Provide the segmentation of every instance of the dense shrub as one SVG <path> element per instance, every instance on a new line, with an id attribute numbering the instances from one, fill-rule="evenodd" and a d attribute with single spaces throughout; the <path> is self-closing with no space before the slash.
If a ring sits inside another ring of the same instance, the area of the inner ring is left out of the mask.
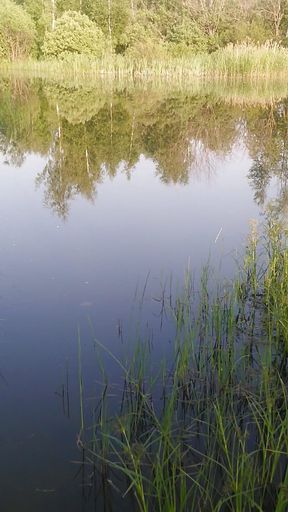
<path id="1" fill-rule="evenodd" d="M 72 54 L 84 54 L 99 57 L 102 55 L 105 49 L 105 39 L 103 33 L 87 16 L 75 11 L 67 11 L 57 20 L 55 30 L 46 33 L 43 46 L 43 54 L 47 57 L 53 57 L 62 58 Z"/>
<path id="2" fill-rule="evenodd" d="M 0 58 L 11 60 L 27 57 L 32 52 L 35 40 L 35 27 L 32 19 L 22 6 L 18 5 L 10 0 L 0 0 Z"/>
<path id="3" fill-rule="evenodd" d="M 234 37 L 231 37 L 231 41 L 235 43 L 245 41 L 249 41 L 262 44 L 271 39 L 271 32 L 269 28 L 263 19 L 258 17 L 256 17 L 248 22 L 244 20 L 238 23 L 236 27 L 234 27 Z"/>
<path id="4" fill-rule="evenodd" d="M 129 26 L 121 38 L 121 43 L 122 47 L 125 51 L 125 55 L 135 59 L 145 58 L 147 60 L 151 60 L 165 57 L 167 54 L 167 46 L 163 40 L 156 33 L 152 25 L 146 25 L 138 21 Z"/>
<path id="5" fill-rule="evenodd" d="M 185 54 L 191 52 L 204 52 L 208 50 L 208 39 L 205 35 L 201 29 L 195 22 L 191 20 L 186 19 L 180 24 L 176 24 L 172 27 L 167 36 L 170 48 L 171 53 L 176 56 Z"/>

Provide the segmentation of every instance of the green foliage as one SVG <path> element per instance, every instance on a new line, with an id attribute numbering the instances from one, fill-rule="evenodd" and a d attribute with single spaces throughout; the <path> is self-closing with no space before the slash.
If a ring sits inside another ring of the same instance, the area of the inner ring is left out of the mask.
<path id="1" fill-rule="evenodd" d="M 255 17 L 250 21 L 248 22 L 244 20 L 240 21 L 234 28 L 233 34 L 231 34 L 231 41 L 235 43 L 239 41 L 250 41 L 256 43 L 264 44 L 271 36 L 271 32 L 262 17 Z"/>
<path id="2" fill-rule="evenodd" d="M 184 55 L 190 52 L 205 52 L 209 49 L 208 39 L 203 32 L 197 23 L 186 18 L 184 21 L 179 24 L 174 25 L 171 29 L 168 35 L 168 39 L 171 53 L 176 56 Z"/>
<path id="3" fill-rule="evenodd" d="M 57 15 L 59 18 L 63 14 L 68 11 L 78 11 L 82 13 L 83 14 L 82 10 L 81 9 L 81 0 L 57 0 L 56 5 Z"/>
<path id="4" fill-rule="evenodd" d="M 114 1 L 112 0 L 83 0 L 82 10 L 91 20 L 95 22 L 98 27 L 100 27 L 104 34 L 109 38 L 111 37 L 113 46 L 117 51 L 122 34 L 124 33 L 130 22 L 132 14 L 130 10 L 130 4 L 129 0 Z"/>
<path id="5" fill-rule="evenodd" d="M 55 30 L 46 33 L 43 46 L 43 54 L 48 57 L 66 58 L 72 54 L 84 54 L 99 57 L 102 55 L 105 49 L 105 39 L 103 33 L 87 16 L 75 11 L 67 11 L 57 21 Z"/>
<path id="6" fill-rule="evenodd" d="M 4 59 L 13 60 L 27 57 L 32 52 L 36 34 L 33 20 L 27 12 L 19 5 L 10 0 L 0 0 L 0 10 L 1 14 L 0 19 L 0 58 Z"/>
<path id="7" fill-rule="evenodd" d="M 122 48 L 125 48 L 125 54 L 130 57 L 136 60 L 141 59 L 151 60 L 164 58 L 167 54 L 167 50 L 165 47 L 165 43 L 162 38 L 158 37 L 153 25 L 144 25 L 138 21 L 129 26 L 121 40 Z"/>
<path id="8" fill-rule="evenodd" d="M 235 45 L 244 43 L 263 44 L 269 41 L 288 46 L 287 32 L 288 28 L 288 0 L 247 0 L 243 3 L 239 0 L 215 0 L 211 1 L 197 0 L 51 0 L 19 0 L 34 22 L 36 29 L 35 45 L 38 56 L 61 57 L 77 53 L 97 56 L 101 55 L 104 48 L 104 36 L 106 40 L 106 46 L 113 55 L 117 54 L 126 55 L 134 61 L 141 59 L 146 61 L 157 60 L 165 60 L 169 57 L 182 58 L 197 54 L 212 53 L 231 44 Z M 6 10 L 24 27 L 18 31 L 24 39 L 30 23 L 22 23 L 23 11 L 18 4 L 19 14 L 15 14 L 15 3 L 11 0 L 0 0 L 3 5 L 11 4 L 13 8 Z M 8 57 L 7 38 L 1 31 L 0 36 L 0 58 Z M 0 24 L 7 28 L 12 21 L 5 21 L 5 15 Z M 56 30 L 53 34 L 49 31 L 55 28 L 56 23 Z M 95 27 L 99 28 L 96 36 Z"/>
<path id="9" fill-rule="evenodd" d="M 40 56 L 42 52 L 41 49 L 42 48 L 46 31 L 50 29 L 52 20 L 51 2 L 48 0 L 24 0 L 24 8 L 34 21 L 36 29 L 36 45 L 37 55 Z"/>

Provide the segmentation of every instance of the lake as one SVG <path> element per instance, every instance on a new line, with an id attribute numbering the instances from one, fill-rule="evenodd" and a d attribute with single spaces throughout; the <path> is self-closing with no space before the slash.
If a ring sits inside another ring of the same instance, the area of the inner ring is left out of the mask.
<path id="1" fill-rule="evenodd" d="M 161 295 L 181 289 L 186 269 L 190 268 L 197 287 L 203 266 L 209 261 L 215 279 L 232 277 L 245 246 L 251 220 L 263 222 L 268 207 L 285 222 L 288 205 L 287 172 L 288 140 L 287 136 L 288 100 L 280 91 L 257 92 L 254 87 L 233 90 L 233 85 L 188 88 L 157 84 L 76 84 L 14 78 L 0 78 L 0 235 L 1 239 L 0 350 L 0 403 L 2 419 L 0 428 L 1 476 L 1 511 L 31 512 L 108 510 L 101 497 L 95 496 L 89 478 L 89 467 L 81 465 L 82 456 L 77 443 L 80 425 L 79 386 L 79 347 L 85 393 L 85 410 L 89 420 L 89 405 L 99 392 L 95 338 L 104 346 L 103 363 L 108 376 L 117 385 L 117 369 L 109 354 L 121 355 L 126 340 L 131 345 L 141 334 L 153 340 L 156 363 L 162 353 L 169 352 L 169 342 L 173 334 L 173 321 L 161 313 Z"/>

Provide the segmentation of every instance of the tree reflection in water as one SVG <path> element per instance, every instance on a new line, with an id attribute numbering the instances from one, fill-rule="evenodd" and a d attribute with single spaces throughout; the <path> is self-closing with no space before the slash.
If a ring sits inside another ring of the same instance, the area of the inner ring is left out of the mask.
<path id="1" fill-rule="evenodd" d="M 152 87 L 109 87 L 100 89 L 93 85 L 61 85 L 38 80 L 2 79 L 0 97 L 0 149 L 6 162 L 14 166 L 21 166 L 27 153 L 34 152 L 45 157 L 48 161 L 36 178 L 37 184 L 45 187 L 45 204 L 63 218 L 68 215 L 71 202 L 79 193 L 91 201 L 96 197 L 97 185 L 107 176 L 113 178 L 119 173 L 124 173 L 130 178 L 141 155 L 154 161 L 158 177 L 165 183 L 187 183 L 192 179 L 208 178 L 213 175 L 215 158 L 226 159 L 237 145 L 244 145 L 252 161 L 248 176 L 258 204 L 266 206 L 268 198 L 267 192 L 271 182 L 276 178 L 278 185 L 278 193 L 271 204 L 278 215 L 288 214 L 287 165 L 288 148 L 287 141 L 288 100 L 280 94 L 277 98 L 267 95 L 251 93 L 229 91 L 220 85 L 211 92 L 207 87 L 199 91 Z"/>

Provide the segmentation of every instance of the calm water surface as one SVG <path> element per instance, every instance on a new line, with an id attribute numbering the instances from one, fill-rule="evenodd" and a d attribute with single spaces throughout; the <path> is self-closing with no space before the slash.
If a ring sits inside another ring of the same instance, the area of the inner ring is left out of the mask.
<path id="1" fill-rule="evenodd" d="M 122 354 L 122 338 L 133 340 L 133 330 L 141 313 L 143 330 L 153 337 L 156 354 L 164 353 L 174 332 L 170 321 L 160 328 L 159 303 L 155 300 L 173 275 L 173 290 L 181 287 L 185 269 L 190 266 L 197 282 L 201 268 L 209 259 L 217 275 L 233 276 L 235 256 L 243 250 L 251 219 L 263 220 L 263 213 L 268 203 L 276 214 L 285 218 L 288 202 L 286 186 L 288 103 L 286 99 L 250 101 L 246 98 L 221 98 L 215 93 L 196 94 L 157 89 L 123 88 L 100 91 L 95 87 L 60 86 L 39 81 L 4 80 L 0 81 L 0 281 L 0 395 L 1 511 L 54 512 L 102 510 L 101 498 L 96 502 L 90 495 L 89 480 L 81 465 L 81 453 L 76 446 L 80 424 L 78 383 L 77 330 L 80 331 L 86 402 L 97 393 L 96 356 L 92 341 L 94 336 L 113 353 Z M 107 374 L 117 383 L 117 370 L 109 358 L 104 356 Z"/>

